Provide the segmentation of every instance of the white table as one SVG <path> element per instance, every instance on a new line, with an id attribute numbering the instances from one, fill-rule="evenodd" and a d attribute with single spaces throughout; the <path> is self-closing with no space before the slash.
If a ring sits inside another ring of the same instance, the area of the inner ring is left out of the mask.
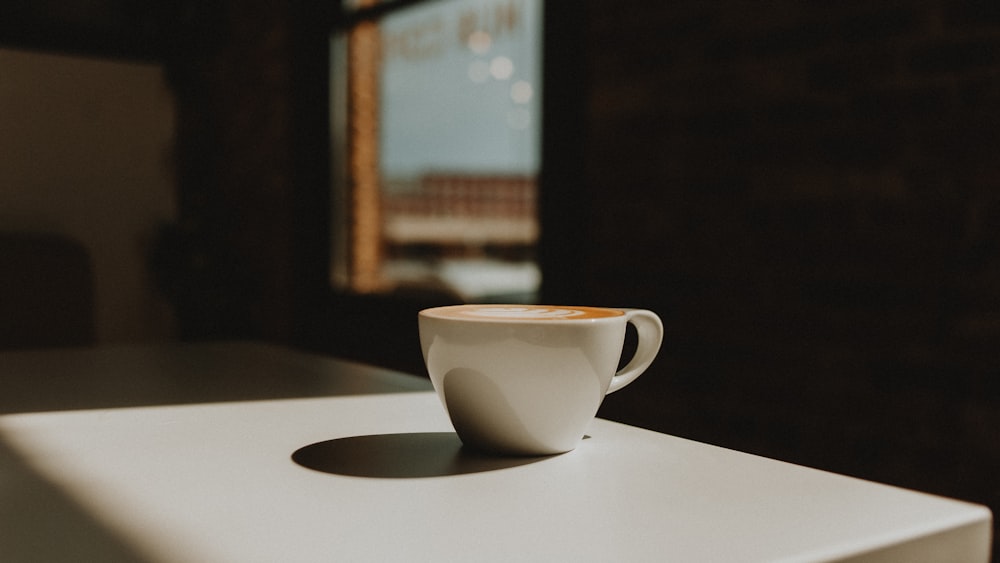
<path id="1" fill-rule="evenodd" d="M 989 561 L 992 515 L 987 508 L 775 461 L 597 419 L 577 451 L 545 458 L 485 458 L 461 449 L 442 407 L 424 379 L 259 344 L 227 343 L 163 347 L 0 353 L 0 561 L 209 561 L 213 562 L 434 561 Z"/>

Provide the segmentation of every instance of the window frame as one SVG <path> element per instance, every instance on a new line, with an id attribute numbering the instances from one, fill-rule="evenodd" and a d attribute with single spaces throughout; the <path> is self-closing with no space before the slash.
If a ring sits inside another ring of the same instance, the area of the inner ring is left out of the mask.
<path id="1" fill-rule="evenodd" d="M 439 0 L 341 0 L 330 33 L 330 61 L 331 103 L 348 109 L 345 116 L 333 109 L 330 116 L 331 158 L 330 183 L 332 201 L 330 239 L 331 259 L 330 282 L 336 293 L 389 294 L 400 290 L 385 285 L 379 269 L 387 257 L 382 221 L 386 218 L 380 204 L 384 180 L 378 162 L 379 146 L 378 118 L 371 115 L 379 110 L 377 101 L 372 104 L 364 101 L 378 96 L 379 77 L 366 75 L 366 61 L 382 55 L 370 43 L 379 30 L 377 26 L 385 17 L 395 15 L 414 7 L 429 5 Z M 504 187 L 512 194 L 518 193 L 524 178 L 530 179 L 532 191 L 524 203 L 533 210 L 531 224 L 512 234 L 513 254 L 505 251 L 507 256 L 534 256 L 530 261 L 536 265 L 540 216 L 537 201 L 538 184 L 541 171 L 537 170 L 525 177 L 515 172 L 507 178 Z M 440 290 L 408 288 L 402 291 L 448 291 L 443 286 Z M 519 239 L 529 236 L 534 238 L 529 244 Z M 337 34 L 342 36 L 339 46 L 333 41 Z M 336 83 L 338 76 L 347 76 L 346 80 Z M 538 0 L 540 7 L 544 9 L 545 2 Z M 454 299 L 457 294 L 449 293 L 449 298 Z M 369 4 L 353 7 L 354 3 Z M 493 177 L 491 181 L 503 181 Z"/>

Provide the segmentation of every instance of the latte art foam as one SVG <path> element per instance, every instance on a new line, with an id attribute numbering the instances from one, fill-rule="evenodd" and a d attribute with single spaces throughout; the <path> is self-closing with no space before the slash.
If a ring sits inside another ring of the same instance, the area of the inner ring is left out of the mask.
<path id="1" fill-rule="evenodd" d="M 567 309 L 554 309 L 544 308 L 544 309 L 520 307 L 498 307 L 496 308 L 480 308 L 463 311 L 462 314 L 470 316 L 476 316 L 500 318 L 525 319 L 548 319 L 572 317 L 584 315 L 584 311 Z"/>
<path id="2" fill-rule="evenodd" d="M 590 307 L 572 307 L 529 305 L 457 305 L 425 310 L 422 314 L 442 318 L 476 320 L 509 321 L 550 321 L 596 319 L 623 316 L 623 312 L 617 309 Z"/>

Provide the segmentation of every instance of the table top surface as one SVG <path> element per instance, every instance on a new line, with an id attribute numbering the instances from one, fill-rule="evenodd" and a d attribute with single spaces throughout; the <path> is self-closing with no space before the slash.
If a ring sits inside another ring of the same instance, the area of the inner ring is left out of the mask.
<path id="1" fill-rule="evenodd" d="M 598 419 L 576 450 L 561 455 L 531 458 L 486 457 L 462 448 L 440 403 L 425 379 L 263 344 L 219 343 L 211 344 L 0 353 L 0 560 L 7 561 L 528 561 L 833 561 L 989 561 L 992 513 L 985 507 L 815 470 Z"/>

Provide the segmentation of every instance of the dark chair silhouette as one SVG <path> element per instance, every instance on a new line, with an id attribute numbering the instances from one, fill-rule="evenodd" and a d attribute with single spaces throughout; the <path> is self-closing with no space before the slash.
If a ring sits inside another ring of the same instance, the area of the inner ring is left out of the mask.
<path id="1" fill-rule="evenodd" d="M 95 344 L 94 300 L 93 279 L 89 253 L 80 243 L 61 235 L 0 232 L 0 349 L 17 349 L 47 347 L 86 346 Z"/>

